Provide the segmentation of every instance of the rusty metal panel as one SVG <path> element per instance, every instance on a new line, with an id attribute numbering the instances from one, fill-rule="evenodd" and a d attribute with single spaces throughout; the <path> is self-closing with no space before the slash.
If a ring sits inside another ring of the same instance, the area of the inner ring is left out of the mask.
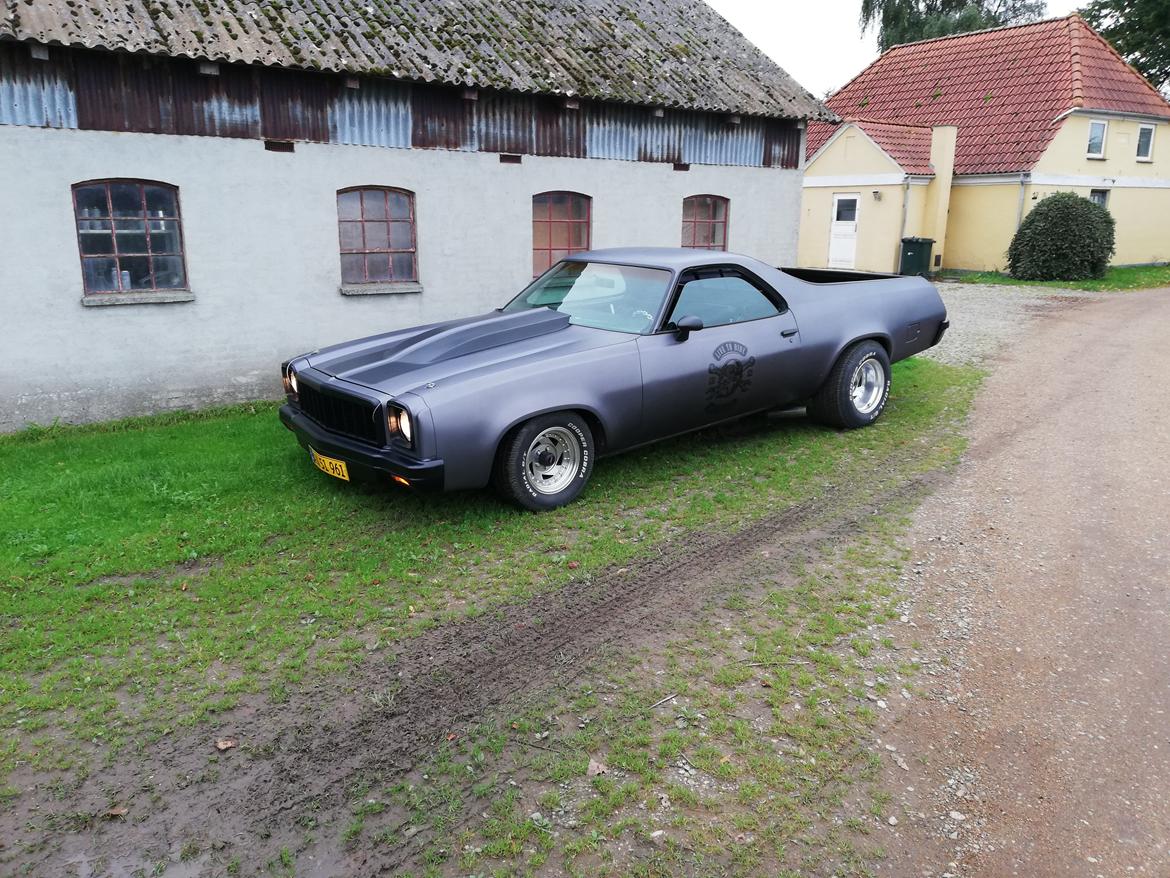
<path id="1" fill-rule="evenodd" d="M 126 94 L 119 57 L 99 52 L 75 52 L 73 58 L 74 80 L 78 111 L 78 128 L 89 130 L 127 131 Z"/>
<path id="2" fill-rule="evenodd" d="M 329 120 L 330 142 L 343 144 L 403 148 L 411 147 L 411 89 L 409 85 L 382 80 L 362 79 L 358 89 L 341 88 L 329 104 Z"/>
<path id="3" fill-rule="evenodd" d="M 764 125 L 764 140 L 763 163 L 765 167 L 774 167 L 792 169 L 799 167 L 800 162 L 801 130 L 794 121 L 784 120 L 765 120 Z"/>
<path id="4" fill-rule="evenodd" d="M 534 99 L 535 109 L 535 154 L 545 156 L 586 157 L 586 149 L 587 111 L 583 109 L 566 109 L 563 100 L 558 98 L 538 97 Z"/>
<path id="5" fill-rule="evenodd" d="M 478 147 L 475 120 L 476 101 L 465 100 L 460 89 L 438 86 L 417 86 L 412 89 L 411 99 L 412 127 L 411 144 L 415 147 L 475 151 Z"/>
<path id="6" fill-rule="evenodd" d="M 534 154 L 536 150 L 536 132 L 533 100 L 529 96 L 495 93 L 480 93 L 476 108 L 476 126 L 478 146 L 481 151 L 520 154 Z"/>
<path id="7" fill-rule="evenodd" d="M 737 126 L 729 124 L 726 117 L 718 114 L 678 111 L 666 111 L 660 118 L 654 115 L 652 108 L 598 104 L 591 108 L 588 119 L 587 152 L 588 157 L 637 161 L 748 166 L 761 166 L 764 149 L 763 120 L 748 118 Z"/>
<path id="8" fill-rule="evenodd" d="M 319 74 L 268 69 L 256 70 L 260 101 L 261 136 L 265 139 L 329 142 L 329 106 L 342 84 L 338 78 Z"/>
<path id="9" fill-rule="evenodd" d="M 254 73 L 246 67 L 221 65 L 218 76 L 207 76 L 198 73 L 197 62 L 183 61 L 173 65 L 174 134 L 245 138 L 258 138 L 260 134 L 260 109 Z"/>
<path id="10" fill-rule="evenodd" d="M 30 56 L 27 46 L 13 43 L 0 43 L 0 124 L 58 128 L 77 128 L 77 107 L 75 95 L 69 80 L 68 69 L 61 49 L 51 49 L 49 61 L 34 60 Z"/>

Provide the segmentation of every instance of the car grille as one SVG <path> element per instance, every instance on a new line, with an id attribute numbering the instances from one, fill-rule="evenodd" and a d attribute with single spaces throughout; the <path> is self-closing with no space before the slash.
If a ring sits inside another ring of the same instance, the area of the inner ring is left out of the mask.
<path id="1" fill-rule="evenodd" d="M 382 429 L 377 414 L 378 406 L 374 403 L 353 397 L 334 395 L 312 387 L 302 380 L 299 387 L 298 398 L 300 407 L 304 413 L 327 429 L 375 445 L 382 445 Z"/>

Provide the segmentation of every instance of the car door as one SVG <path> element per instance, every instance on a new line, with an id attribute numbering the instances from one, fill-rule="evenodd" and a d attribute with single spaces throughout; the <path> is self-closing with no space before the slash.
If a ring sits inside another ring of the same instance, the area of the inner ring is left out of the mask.
<path id="1" fill-rule="evenodd" d="M 791 402 L 791 373 L 801 341 L 796 322 L 780 295 L 758 279 L 736 268 L 719 267 L 688 271 L 681 276 L 661 331 L 638 338 L 643 385 L 643 441 L 669 436 L 723 420 Z M 689 316 L 703 320 L 703 328 L 682 338 L 675 328 L 681 318 Z"/>

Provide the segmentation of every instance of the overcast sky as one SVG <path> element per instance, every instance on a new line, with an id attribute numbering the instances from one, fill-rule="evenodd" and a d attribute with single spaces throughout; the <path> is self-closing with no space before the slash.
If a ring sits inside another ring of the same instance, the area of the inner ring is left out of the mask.
<path id="1" fill-rule="evenodd" d="M 707 0 L 714 8 L 817 97 L 824 97 L 827 92 L 841 87 L 878 56 L 876 32 L 861 34 L 858 23 L 861 0 Z M 1066 15 L 1085 3 L 1048 0 L 1049 16 Z"/>

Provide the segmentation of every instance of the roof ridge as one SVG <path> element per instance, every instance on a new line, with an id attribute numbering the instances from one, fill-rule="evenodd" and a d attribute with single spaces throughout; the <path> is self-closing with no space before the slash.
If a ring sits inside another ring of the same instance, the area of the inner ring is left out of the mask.
<path id="1" fill-rule="evenodd" d="M 1083 33 L 1083 28 L 1078 26 L 1078 22 L 1084 24 L 1080 16 L 1075 14 L 1069 16 L 1067 20 L 1067 28 L 1070 44 L 1069 49 L 1071 69 L 1071 106 L 1076 107 L 1084 107 L 1084 79 L 1081 61 L 1081 40 Z"/>
<path id="2" fill-rule="evenodd" d="M 916 129 L 932 130 L 935 126 L 923 123 L 917 123 L 889 120 L 870 117 L 842 117 L 845 122 L 849 123 L 874 124 Z"/>
<path id="3" fill-rule="evenodd" d="M 897 49 L 929 43 L 951 40 L 956 40 L 984 34 L 1044 25 L 1051 25 L 1074 18 L 1081 18 L 1075 12 L 1069 15 L 1043 19 L 1035 21 L 1004 25 L 995 27 L 946 35 L 893 45 L 883 53 L 883 57 Z"/>
<path id="4" fill-rule="evenodd" d="M 1170 101 L 1138 70 L 1123 57 L 1113 44 L 1099 33 L 1082 17 L 1077 12 L 1069 16 L 1070 22 L 1070 30 L 1076 30 L 1078 44 L 1086 33 L 1092 38 L 1104 45 L 1110 54 L 1123 64 L 1155 95 L 1164 103 L 1170 106 Z M 1079 55 L 1078 57 L 1078 67 L 1073 76 L 1081 79 L 1082 74 L 1079 68 Z M 1083 89 L 1083 78 L 1079 81 Z M 1083 102 L 1075 106 L 1084 107 Z"/>

